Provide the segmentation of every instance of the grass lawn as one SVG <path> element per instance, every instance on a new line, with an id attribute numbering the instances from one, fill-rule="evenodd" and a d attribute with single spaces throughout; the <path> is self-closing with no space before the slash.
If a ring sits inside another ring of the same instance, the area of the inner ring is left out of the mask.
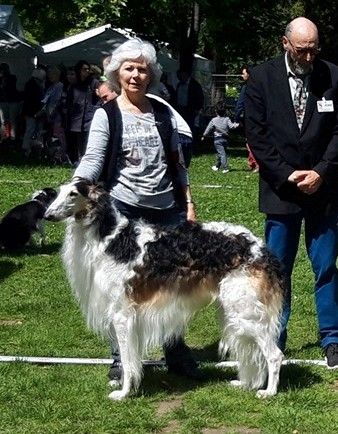
<path id="1" fill-rule="evenodd" d="M 292 365 L 282 368 L 279 393 L 269 400 L 258 400 L 255 393 L 232 389 L 226 381 L 235 378 L 236 372 L 232 369 L 216 370 L 218 338 L 217 313 L 210 305 L 197 315 L 191 324 L 186 338 L 208 379 L 204 383 L 198 383 L 167 374 L 165 369 L 147 368 L 139 394 L 122 402 L 108 401 L 107 366 L 61 365 L 33 365 L 22 363 L 0 363 L 0 434 L 56 434 L 192 433 L 215 434 L 225 433 L 252 434 L 260 433 L 329 434 L 338 432 L 338 374 L 321 367 Z M 46 230 L 49 239 L 43 248 L 29 247 L 22 253 L 12 254 L 0 253 L 1 302 L 0 307 L 0 354 L 4 355 L 108 358 L 109 345 L 87 329 L 66 280 L 59 255 L 64 232 L 64 225 L 47 223 Z M 247 171 L 244 148 L 230 148 L 231 172 L 225 175 L 211 171 L 214 154 L 204 154 L 194 157 L 190 171 L 191 184 L 200 220 L 223 220 L 247 226 L 256 234 L 263 236 L 263 216 L 257 212 L 257 193 L 258 175 Z M 318 345 L 317 328 L 313 297 L 313 277 L 302 245 L 297 260 L 294 276 L 293 313 L 289 329 L 287 358 L 322 359 L 322 352 Z M 19 158 L 1 156 L 0 175 L 1 190 L 0 215 L 13 206 L 28 199 L 34 190 L 48 186 L 56 187 L 70 179 L 72 169 L 27 163 Z"/>

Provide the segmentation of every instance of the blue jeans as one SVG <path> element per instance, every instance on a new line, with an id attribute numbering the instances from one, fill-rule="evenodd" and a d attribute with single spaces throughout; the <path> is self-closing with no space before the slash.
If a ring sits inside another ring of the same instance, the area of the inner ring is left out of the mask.
<path id="1" fill-rule="evenodd" d="M 315 277 L 315 298 L 321 343 L 323 348 L 332 343 L 338 343 L 338 271 L 336 265 L 338 253 L 338 240 L 337 215 L 326 216 L 307 213 L 299 213 L 286 215 L 266 215 L 265 236 L 267 245 L 283 264 L 286 278 L 286 293 L 281 320 L 282 326 L 279 344 L 281 350 L 285 350 L 287 335 L 287 325 L 291 311 L 291 276 L 299 244 L 302 221 L 304 220 L 305 239 L 307 254 L 310 260 Z"/>
<path id="2" fill-rule="evenodd" d="M 220 169 L 224 170 L 228 169 L 228 161 L 226 151 L 227 144 L 228 144 L 226 139 L 222 137 L 215 137 L 214 140 L 214 146 L 216 150 L 217 154 L 216 161 L 216 167 Z"/>

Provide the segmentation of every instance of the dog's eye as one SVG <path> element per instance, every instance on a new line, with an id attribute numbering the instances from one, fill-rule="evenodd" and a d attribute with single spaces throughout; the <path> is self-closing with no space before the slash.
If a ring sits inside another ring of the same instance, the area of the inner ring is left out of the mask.
<path id="1" fill-rule="evenodd" d="M 76 191 L 71 191 L 69 194 L 70 197 L 74 197 L 78 196 L 78 192 Z"/>

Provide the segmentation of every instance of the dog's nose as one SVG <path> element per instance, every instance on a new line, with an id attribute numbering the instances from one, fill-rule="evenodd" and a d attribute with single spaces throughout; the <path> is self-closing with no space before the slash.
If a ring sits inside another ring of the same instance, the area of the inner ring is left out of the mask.
<path id="1" fill-rule="evenodd" d="M 47 210 L 44 215 L 44 219 L 50 221 L 55 221 L 57 220 L 54 214 L 47 209 Z"/>

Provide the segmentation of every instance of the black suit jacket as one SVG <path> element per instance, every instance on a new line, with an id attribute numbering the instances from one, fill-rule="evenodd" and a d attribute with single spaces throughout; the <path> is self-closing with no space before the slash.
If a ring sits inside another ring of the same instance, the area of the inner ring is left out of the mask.
<path id="1" fill-rule="evenodd" d="M 302 129 L 298 128 L 288 81 L 284 55 L 254 68 L 251 72 L 247 87 L 245 105 L 246 131 L 248 142 L 260 166 L 259 210 L 264 213 L 281 214 L 295 213 L 303 209 L 324 213 L 336 212 L 338 208 L 338 73 L 338 67 L 328 62 L 318 59 L 314 63 L 309 82 L 309 94 Z M 296 185 L 286 181 L 293 170 L 313 169 L 321 176 L 324 182 L 315 194 L 309 195 L 300 192 Z M 333 100 L 334 112 L 318 113 L 317 102 L 323 98 Z"/>

